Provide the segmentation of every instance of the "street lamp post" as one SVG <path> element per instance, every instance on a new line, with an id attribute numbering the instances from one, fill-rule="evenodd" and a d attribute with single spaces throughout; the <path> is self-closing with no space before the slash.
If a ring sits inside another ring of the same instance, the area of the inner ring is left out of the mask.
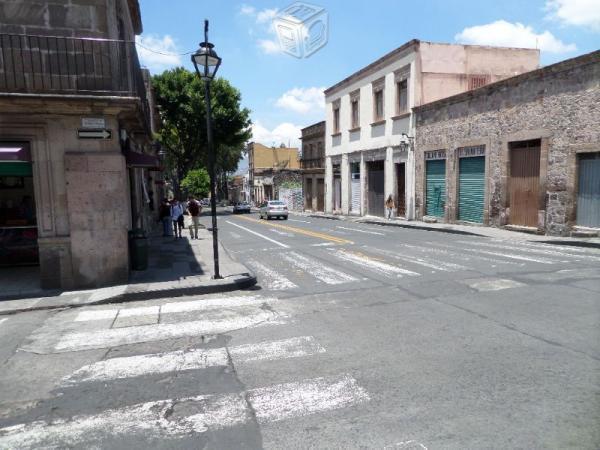
<path id="1" fill-rule="evenodd" d="M 221 59 L 213 49 L 213 44 L 208 42 L 208 20 L 204 21 L 204 32 L 205 38 L 199 49 L 191 57 L 193 64 L 198 75 L 205 83 L 206 120 L 207 128 L 207 148 L 209 159 L 209 173 L 210 179 L 211 201 L 212 230 L 213 244 L 214 270 L 214 278 L 218 279 L 222 278 L 219 271 L 218 241 L 218 236 L 216 206 L 216 197 L 215 162 L 216 158 L 213 141 L 211 118 L 210 89 L 210 84 L 214 77 L 221 63 Z"/>

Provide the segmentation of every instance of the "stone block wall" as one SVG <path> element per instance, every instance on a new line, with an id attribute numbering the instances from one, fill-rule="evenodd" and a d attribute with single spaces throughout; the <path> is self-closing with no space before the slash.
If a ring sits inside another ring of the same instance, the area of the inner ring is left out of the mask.
<path id="1" fill-rule="evenodd" d="M 445 149 L 449 156 L 447 160 L 447 205 L 456 205 L 455 181 L 458 161 L 452 156 L 457 148 L 472 145 L 486 145 L 486 182 L 488 218 L 486 224 L 500 227 L 509 223 L 510 209 L 508 202 L 509 156 L 509 143 L 522 140 L 541 139 L 539 230 L 552 235 L 568 235 L 575 222 L 577 187 L 577 153 L 600 151 L 600 52 L 594 52 L 472 91 L 416 108 L 417 120 L 415 149 L 416 171 L 416 200 L 418 217 L 422 217 L 425 185 L 424 151 Z M 446 219 L 451 222 L 456 219 L 455 208 L 446 211 Z"/>
<path id="2" fill-rule="evenodd" d="M 65 157 L 65 172 L 67 187 L 67 195 L 74 283 L 78 286 L 96 287 L 109 284 L 126 283 L 128 278 L 128 237 L 127 233 L 129 220 L 128 203 L 125 198 L 128 191 L 125 161 L 122 153 L 87 153 L 83 152 L 71 153 L 66 152 Z"/>

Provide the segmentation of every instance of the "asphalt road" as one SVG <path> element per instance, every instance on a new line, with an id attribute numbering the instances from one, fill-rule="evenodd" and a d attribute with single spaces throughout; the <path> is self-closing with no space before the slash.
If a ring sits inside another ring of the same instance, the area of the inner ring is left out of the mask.
<path id="1" fill-rule="evenodd" d="M 228 294 L 20 314 L 1 322 L 0 448 L 72 447 L 77 448 L 320 448 L 453 449 L 516 448 L 597 449 L 600 445 L 600 250 L 414 230 L 300 216 L 261 222 L 256 215 L 223 215 L 219 217 L 220 237 L 229 253 L 255 271 L 260 281 L 256 289 Z"/>

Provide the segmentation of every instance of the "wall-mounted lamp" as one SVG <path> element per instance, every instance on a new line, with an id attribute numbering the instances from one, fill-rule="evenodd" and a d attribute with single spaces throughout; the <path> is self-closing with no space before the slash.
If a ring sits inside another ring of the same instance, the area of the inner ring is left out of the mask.
<path id="1" fill-rule="evenodd" d="M 414 150 L 414 137 L 409 136 L 405 133 L 402 133 L 400 137 L 400 142 L 399 146 L 401 151 Z"/>

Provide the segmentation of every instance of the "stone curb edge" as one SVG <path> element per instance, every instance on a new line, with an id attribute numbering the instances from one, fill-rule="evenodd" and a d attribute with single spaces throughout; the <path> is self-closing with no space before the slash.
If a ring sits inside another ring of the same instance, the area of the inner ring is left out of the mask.
<path id="1" fill-rule="evenodd" d="M 66 309 L 105 304 L 122 303 L 133 301 L 151 300 L 168 297 L 177 297 L 191 295 L 201 295 L 219 293 L 251 288 L 256 285 L 257 281 L 256 275 L 249 272 L 241 274 L 229 276 L 221 280 L 211 280 L 196 286 L 190 286 L 149 291 L 127 292 L 119 294 L 106 298 L 95 301 L 73 304 L 35 305 L 29 307 L 4 311 L 0 310 L 0 316 L 32 311 L 56 309 Z M 23 299 L 22 297 L 17 299 L 13 298 L 9 300 Z"/>
<path id="2" fill-rule="evenodd" d="M 375 224 L 373 225 L 389 226 L 405 228 L 410 229 L 415 229 L 453 234 L 466 235 L 486 237 L 486 235 L 467 231 L 452 229 L 431 227 L 419 225 L 411 225 L 399 223 L 389 222 L 382 222 L 371 220 L 360 220 L 356 223 Z"/>

